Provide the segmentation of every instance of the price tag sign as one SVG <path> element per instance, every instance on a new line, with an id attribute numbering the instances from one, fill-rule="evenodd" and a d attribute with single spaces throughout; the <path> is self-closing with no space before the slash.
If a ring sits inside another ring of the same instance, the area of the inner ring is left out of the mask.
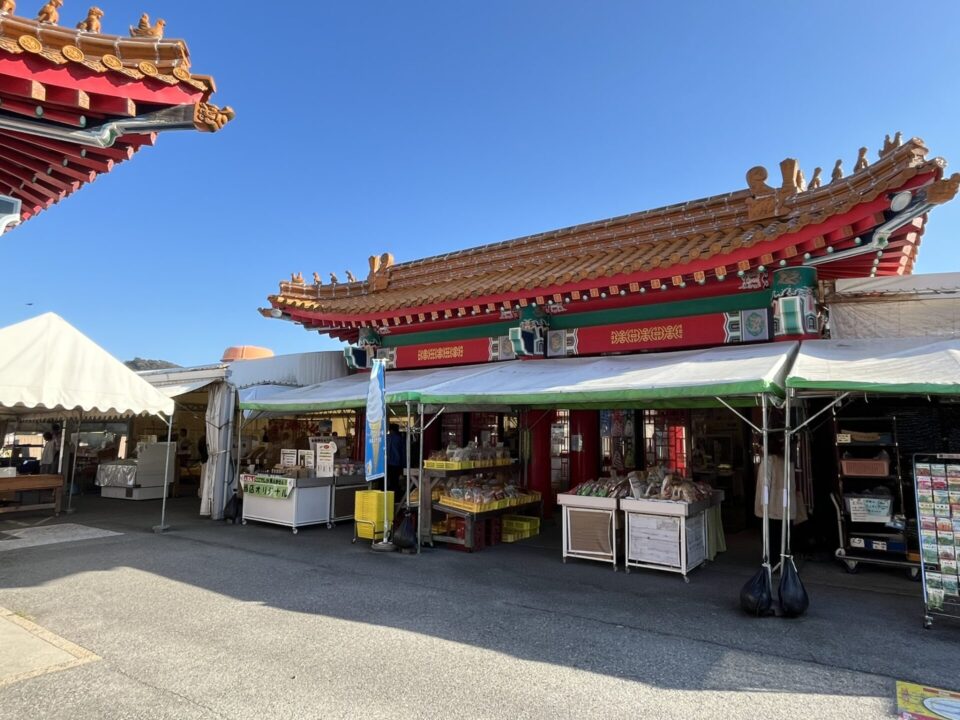
<path id="1" fill-rule="evenodd" d="M 848 433 L 837 433 L 836 440 L 837 444 L 850 444 L 852 441 L 852 436 Z"/>
<path id="2" fill-rule="evenodd" d="M 865 548 L 864 538 L 851 537 L 849 543 L 851 547 L 861 548 Z"/>
<path id="3" fill-rule="evenodd" d="M 334 477 L 334 457 L 337 451 L 337 443 L 329 442 L 316 443 L 316 475 L 319 477 Z"/>

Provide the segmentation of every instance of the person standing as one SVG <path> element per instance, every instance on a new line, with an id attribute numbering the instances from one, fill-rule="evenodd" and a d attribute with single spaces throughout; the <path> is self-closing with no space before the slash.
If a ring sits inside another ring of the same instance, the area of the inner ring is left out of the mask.
<path id="1" fill-rule="evenodd" d="M 392 422 L 389 426 L 387 441 L 387 488 L 395 493 L 395 500 L 400 500 L 400 479 L 406 464 L 406 455 L 405 438 L 400 432 L 399 426 Z"/>
<path id="2" fill-rule="evenodd" d="M 57 449 L 53 434 L 49 431 L 45 431 L 43 434 L 44 443 L 40 460 L 40 474 L 54 474 L 56 469 L 57 457 Z"/>

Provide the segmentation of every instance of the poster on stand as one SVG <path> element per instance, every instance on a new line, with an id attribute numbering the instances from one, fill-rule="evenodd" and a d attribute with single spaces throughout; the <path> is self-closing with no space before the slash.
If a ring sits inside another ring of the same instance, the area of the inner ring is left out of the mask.
<path id="1" fill-rule="evenodd" d="M 926 628 L 932 624 L 932 615 L 943 615 L 960 618 L 960 577 L 958 573 L 957 541 L 960 537 L 960 505 L 951 502 L 951 487 L 960 493 L 960 455 L 934 454 L 919 454 L 914 456 L 914 473 L 920 546 L 923 593 L 926 615 L 924 621 Z"/>

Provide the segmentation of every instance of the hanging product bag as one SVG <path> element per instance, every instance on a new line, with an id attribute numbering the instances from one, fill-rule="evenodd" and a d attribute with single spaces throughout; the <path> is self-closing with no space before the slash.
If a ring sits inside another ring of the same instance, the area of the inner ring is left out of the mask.
<path id="1" fill-rule="evenodd" d="M 742 608 L 746 613 L 759 617 L 771 614 L 773 601 L 772 594 L 771 569 L 769 564 L 765 562 L 758 571 L 742 588 L 740 594 L 740 603 Z"/>
<path id="2" fill-rule="evenodd" d="M 782 559 L 781 577 L 778 591 L 782 615 L 786 617 L 797 617 L 805 613 L 809 605 L 809 598 L 799 575 L 792 556 L 784 555 Z"/>

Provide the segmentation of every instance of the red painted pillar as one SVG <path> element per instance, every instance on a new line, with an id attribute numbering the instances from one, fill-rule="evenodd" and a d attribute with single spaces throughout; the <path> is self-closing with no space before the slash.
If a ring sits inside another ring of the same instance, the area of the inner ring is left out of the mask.
<path id="1" fill-rule="evenodd" d="M 555 418 L 555 410 L 531 410 L 526 413 L 527 422 L 525 427 L 529 429 L 530 437 L 530 454 L 528 470 L 528 487 L 541 493 L 543 514 L 546 519 L 552 517 L 555 501 L 551 484 L 551 425 Z"/>
<path id="2" fill-rule="evenodd" d="M 599 412 L 595 410 L 571 410 L 569 415 L 571 448 L 570 453 L 570 488 L 589 480 L 595 480 L 599 477 L 600 463 Z M 580 450 L 576 450 L 576 439 L 579 435 L 580 441 Z"/>

